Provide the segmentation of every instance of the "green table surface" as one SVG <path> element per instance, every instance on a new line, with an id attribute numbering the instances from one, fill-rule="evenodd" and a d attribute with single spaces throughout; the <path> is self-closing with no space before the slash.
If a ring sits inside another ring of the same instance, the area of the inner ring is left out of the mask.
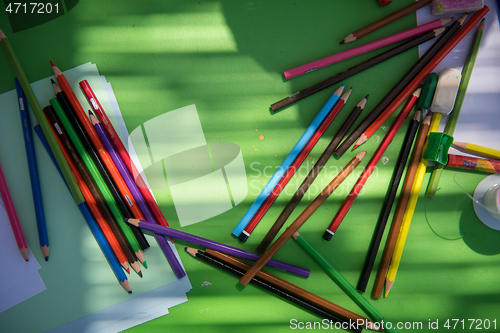
<path id="1" fill-rule="evenodd" d="M 257 1 L 130 1 L 101 1 L 83 0 L 65 14 L 40 25 L 14 33 L 9 25 L 6 12 L 0 11 L 0 27 L 8 37 L 31 82 L 54 74 L 48 62 L 52 59 L 62 71 L 92 61 L 112 85 L 127 127 L 131 131 L 146 121 L 166 112 L 192 104 L 196 106 L 207 142 L 231 142 L 240 146 L 246 169 L 249 190 L 246 198 L 234 208 L 207 220 L 181 228 L 168 191 L 157 194 L 158 204 L 172 227 L 253 252 L 295 190 L 354 106 L 366 95 L 371 94 L 362 117 L 376 105 L 419 57 L 416 48 L 342 82 L 353 91 L 344 109 L 329 128 L 247 241 L 243 243 L 230 234 L 271 176 L 270 172 L 280 164 L 336 86 L 307 98 L 274 115 L 268 109 L 272 103 L 354 65 L 380 51 L 359 56 L 311 73 L 285 81 L 282 71 L 417 25 L 414 13 L 349 45 L 339 45 L 339 41 L 355 30 L 412 2 L 408 0 L 396 1 L 382 8 L 377 1 L 316 1 L 294 0 Z M 424 196 L 429 170 L 426 175 L 394 286 L 388 297 L 377 300 L 369 298 L 377 271 L 373 272 L 365 295 L 390 322 L 403 324 L 399 332 L 430 331 L 428 323 L 439 321 L 440 331 L 449 331 L 442 326 L 449 319 L 453 332 L 465 325 L 465 331 L 474 331 L 481 320 L 500 326 L 500 287 L 497 255 L 500 251 L 500 232 L 487 227 L 476 217 L 471 200 L 461 191 L 454 179 L 457 170 L 444 170 L 436 197 L 431 199 Z M 193 287 L 188 294 L 188 302 L 170 309 L 167 315 L 133 328 L 128 332 L 163 332 L 290 331 L 292 318 L 302 322 L 317 322 L 321 319 L 251 285 L 243 288 L 237 278 L 196 259 L 184 252 L 185 243 L 177 240 L 176 245 Z M 325 242 L 321 236 L 362 170 L 358 168 L 299 230 L 352 284 L 356 285 L 404 135 L 400 130 L 331 241 Z M 274 257 L 310 269 L 311 277 L 303 278 L 273 269 L 267 271 L 358 313 L 365 315 L 296 243 L 289 241 Z M 349 151 L 341 158 L 330 160 L 312 188 L 289 219 L 289 223 L 357 152 Z M 5 56 L 0 53 L 0 93 L 14 89 L 14 75 Z M 455 179 L 470 195 L 486 174 L 460 171 Z M 361 148 L 369 153 L 360 166 L 365 166 L 396 114 Z M 42 269 L 48 264 L 39 259 Z M 55 252 L 50 260 L 58 260 Z"/>

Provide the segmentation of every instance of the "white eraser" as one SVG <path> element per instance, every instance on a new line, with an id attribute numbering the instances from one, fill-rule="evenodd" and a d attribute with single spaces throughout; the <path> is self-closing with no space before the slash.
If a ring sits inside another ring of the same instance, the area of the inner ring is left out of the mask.
<path id="1" fill-rule="evenodd" d="M 456 69 L 452 68 L 445 68 L 440 72 L 438 76 L 438 80 L 435 91 L 433 99 L 430 108 L 431 111 L 447 115 L 452 111 L 454 106 L 457 94 L 461 79 L 461 72 Z"/>

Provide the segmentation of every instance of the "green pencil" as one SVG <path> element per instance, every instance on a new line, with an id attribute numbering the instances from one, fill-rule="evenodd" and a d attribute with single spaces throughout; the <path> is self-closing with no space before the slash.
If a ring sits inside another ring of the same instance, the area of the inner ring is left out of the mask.
<path id="1" fill-rule="evenodd" d="M 303 249 L 305 251 L 313 258 L 344 292 L 349 295 L 354 302 L 356 302 L 365 313 L 375 321 L 375 325 L 380 325 L 382 329 L 388 332 L 397 333 L 397 331 L 393 328 L 391 323 L 386 320 L 370 302 L 365 299 L 363 295 L 362 295 L 320 254 L 306 239 L 297 232 L 296 232 L 293 237 Z"/>
<path id="2" fill-rule="evenodd" d="M 455 102 L 454 107 L 448 119 L 444 132 L 452 136 L 453 136 L 463 103 L 467 89 L 481 43 L 484 32 L 485 23 L 485 19 L 483 18 L 475 34 L 468 56 L 468 58 L 462 70 L 462 76 Z M 439 183 L 440 178 L 444 165 L 440 164 L 436 164 L 432 170 L 426 193 L 426 196 L 434 197 L 436 191 Z"/>
<path id="3" fill-rule="evenodd" d="M 0 29 L 0 43 L 5 52 L 13 70 L 23 90 L 44 135 L 54 156 L 75 201 L 77 205 L 85 201 L 73 176 L 69 167 L 48 123 L 31 87 L 29 82 L 9 41 L 5 35 Z"/>
<path id="4" fill-rule="evenodd" d="M 93 160 L 81 141 L 64 111 L 57 98 L 52 98 L 50 102 L 63 127 L 66 131 L 71 141 L 77 150 L 84 163 L 104 198 L 106 203 L 132 249 L 136 256 L 142 254 L 142 251 L 137 240 L 131 230 L 129 225 L 123 221 L 124 217 L 119 208 L 110 191 Z"/>

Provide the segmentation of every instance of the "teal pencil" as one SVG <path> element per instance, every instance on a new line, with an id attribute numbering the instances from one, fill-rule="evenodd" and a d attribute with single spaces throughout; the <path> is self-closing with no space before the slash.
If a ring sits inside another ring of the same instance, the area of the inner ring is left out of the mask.
<path id="1" fill-rule="evenodd" d="M 28 111 L 28 105 L 26 97 L 17 78 L 16 77 L 15 82 L 22 125 L 30 177 L 31 185 L 36 217 L 40 247 L 45 261 L 48 261 L 49 257 L 49 242 L 45 214 L 37 164 L 34 144 L 30 119 Z"/>

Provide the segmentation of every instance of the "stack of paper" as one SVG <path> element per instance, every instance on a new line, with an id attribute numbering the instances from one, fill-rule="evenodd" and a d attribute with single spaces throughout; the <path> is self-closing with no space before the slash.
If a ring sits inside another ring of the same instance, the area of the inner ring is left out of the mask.
<path id="1" fill-rule="evenodd" d="M 128 277 L 133 294 L 126 293 L 117 281 L 62 179 L 41 143 L 35 135 L 35 145 L 47 218 L 51 251 L 50 261 L 41 263 L 40 275 L 47 288 L 45 292 L 39 294 L 1 313 L 2 331 L 19 332 L 117 332 L 169 313 L 168 308 L 186 301 L 186 293 L 192 288 L 188 278 L 177 279 L 153 237 L 146 236 L 151 247 L 145 253 L 149 269 L 143 269 L 143 279 L 132 272 Z M 17 184 L 11 191 L 28 244 L 33 248 L 38 241 L 36 222 L 30 200 L 31 195 L 25 154 L 16 93 L 11 91 L 0 95 L 4 119 L 0 123 L 0 157 L 6 178 Z M 95 64 L 88 63 L 63 72 L 84 108 L 90 109 L 78 85 L 81 80 L 87 80 L 119 134 L 122 129 L 113 115 L 120 113 L 110 85 L 99 73 Z M 55 97 L 49 77 L 31 84 L 42 109 L 49 104 L 49 100 Z M 32 113 L 32 125 L 37 123 Z M 23 294 L 13 289 L 14 294 Z M 13 243 L 14 251 L 19 251 Z M 22 260 L 20 264 L 28 264 Z M 24 319 L 28 314 L 29 320 Z"/>
<path id="2" fill-rule="evenodd" d="M 0 253 L 3 253 L 0 257 L 0 267 L 8 268 L 4 273 L 0 274 L 0 313 L 37 294 L 45 290 L 45 286 L 38 272 L 40 265 L 30 251 L 29 262 L 25 261 L 19 252 L 10 224 L 8 217 L 2 202 L 0 202 Z"/>

